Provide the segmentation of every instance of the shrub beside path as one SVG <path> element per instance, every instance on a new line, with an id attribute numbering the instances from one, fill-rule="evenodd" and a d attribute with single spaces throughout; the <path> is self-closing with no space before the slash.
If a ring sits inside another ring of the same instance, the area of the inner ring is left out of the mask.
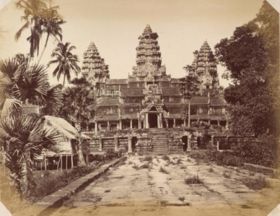
<path id="1" fill-rule="evenodd" d="M 95 180 L 98 178 L 112 167 L 125 160 L 125 156 L 120 158 L 116 159 L 109 163 L 102 165 L 101 167 L 85 176 L 82 177 L 72 182 L 66 186 L 47 196 L 35 203 L 29 208 L 19 212 L 17 212 L 13 215 L 30 216 L 35 216 L 39 215 L 40 216 L 49 215 L 53 212 L 68 199 L 73 195 L 78 192 L 82 190 Z"/>

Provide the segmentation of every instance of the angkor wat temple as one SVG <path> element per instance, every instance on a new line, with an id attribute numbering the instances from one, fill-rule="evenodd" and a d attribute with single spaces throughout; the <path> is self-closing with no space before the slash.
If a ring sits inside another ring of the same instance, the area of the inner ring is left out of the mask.
<path id="1" fill-rule="evenodd" d="M 94 86 L 96 103 L 94 107 L 95 117 L 90 122 L 85 133 L 92 137 L 91 151 L 121 150 L 131 152 L 162 154 L 180 152 L 196 148 L 205 148 L 214 144 L 213 137 L 219 136 L 227 131 L 228 125 L 227 106 L 223 98 L 223 91 L 219 84 L 216 61 L 208 43 L 204 42 L 200 49 L 194 52 L 194 60 L 191 66 L 199 84 L 195 93 L 189 97 L 184 93 L 187 87 L 184 78 L 173 78 L 166 72 L 166 68 L 162 63 L 160 48 L 157 40 L 158 34 L 153 31 L 148 24 L 139 38 L 139 44 L 136 50 L 136 63 L 127 79 L 110 79 L 108 66 L 101 57 L 94 43 L 90 44 L 84 55 L 82 71 L 83 76 Z"/>

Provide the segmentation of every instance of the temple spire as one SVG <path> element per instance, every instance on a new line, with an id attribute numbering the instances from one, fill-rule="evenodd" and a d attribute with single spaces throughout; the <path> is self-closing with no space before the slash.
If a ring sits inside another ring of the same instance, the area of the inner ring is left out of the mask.
<path id="1" fill-rule="evenodd" d="M 88 47 L 84 54 L 82 69 L 82 73 L 85 78 L 91 83 L 94 85 L 97 83 L 104 83 L 109 77 L 109 72 L 108 65 L 106 65 L 103 58 L 101 58 L 95 43 L 91 42 Z"/>
<path id="2" fill-rule="evenodd" d="M 158 34 L 152 31 L 150 25 L 147 25 L 144 30 L 142 34 L 139 37 L 139 44 L 136 49 L 136 67 L 133 68 L 133 75 L 139 77 L 143 77 L 150 76 L 152 77 L 157 76 L 161 76 L 166 73 L 165 72 L 165 67 L 160 64 L 162 63 L 161 56 L 160 47 L 159 47 L 157 39 L 158 38 Z"/>
<path id="3" fill-rule="evenodd" d="M 219 87 L 219 80 L 217 72 L 217 63 L 215 59 L 214 55 L 207 41 L 205 41 L 202 45 L 199 50 L 194 52 L 194 60 L 192 64 L 192 66 L 199 79 L 200 83 L 201 83 L 200 88 L 200 92 L 205 92 L 205 90 L 212 89 L 218 89 Z"/>
<path id="4" fill-rule="evenodd" d="M 149 24 L 147 25 L 146 26 L 144 30 L 143 35 L 146 34 L 152 34 L 152 30 Z"/>

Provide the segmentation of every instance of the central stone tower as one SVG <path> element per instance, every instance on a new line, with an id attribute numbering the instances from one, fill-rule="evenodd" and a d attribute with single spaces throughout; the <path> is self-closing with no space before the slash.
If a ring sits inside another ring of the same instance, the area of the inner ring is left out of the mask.
<path id="1" fill-rule="evenodd" d="M 158 38 L 158 34 L 152 31 L 151 26 L 147 25 L 144 30 L 141 36 L 139 36 L 139 44 L 137 48 L 136 49 L 136 65 L 138 66 L 133 67 L 133 76 L 141 80 L 145 79 L 152 80 L 163 76 L 166 75 L 166 70 L 165 66 L 162 66 L 161 54 L 157 39 Z"/>

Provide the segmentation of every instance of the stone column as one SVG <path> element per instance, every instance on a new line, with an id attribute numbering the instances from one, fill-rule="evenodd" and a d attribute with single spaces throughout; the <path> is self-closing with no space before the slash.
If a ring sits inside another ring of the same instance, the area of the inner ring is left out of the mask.
<path id="1" fill-rule="evenodd" d="M 186 127 L 186 119 L 184 119 L 183 122 L 183 126 Z"/>
<path id="2" fill-rule="evenodd" d="M 211 135 L 211 143 L 214 148 L 214 135 Z"/>
<path id="3" fill-rule="evenodd" d="M 188 135 L 187 149 L 187 151 L 191 151 L 192 150 L 191 141 L 191 135 Z"/>
<path id="4" fill-rule="evenodd" d="M 145 113 L 145 123 L 146 127 L 144 128 L 149 128 L 148 115 L 148 113 Z"/>
<path id="5" fill-rule="evenodd" d="M 166 121 L 166 127 L 169 128 L 169 122 L 167 118 Z"/>
<path id="6" fill-rule="evenodd" d="M 99 151 L 102 151 L 103 150 L 103 146 L 102 139 L 100 136 L 99 141 Z"/>
<path id="7" fill-rule="evenodd" d="M 130 119 L 130 129 L 132 129 L 132 119 Z"/>
<path id="8" fill-rule="evenodd" d="M 159 113 L 159 118 L 158 116 L 159 120 L 159 128 L 163 128 L 162 115 L 162 113 Z"/>
<path id="9" fill-rule="evenodd" d="M 217 141 L 217 143 L 216 150 L 219 151 L 220 151 L 219 147 L 220 145 L 219 141 Z"/>
<path id="10" fill-rule="evenodd" d="M 118 136 L 114 136 L 114 148 L 115 152 L 117 152 L 119 148 L 118 141 Z"/>
<path id="11" fill-rule="evenodd" d="M 120 118 L 119 123 L 119 129 L 122 130 L 122 120 Z"/>
<path id="12" fill-rule="evenodd" d="M 177 127 L 176 126 L 176 120 L 177 119 L 173 118 L 173 128 Z"/>
<path id="13" fill-rule="evenodd" d="M 128 153 L 132 153 L 132 136 L 128 136 Z"/>
<path id="14" fill-rule="evenodd" d="M 97 134 L 98 130 L 98 122 L 95 122 L 95 134 Z"/>
<path id="15" fill-rule="evenodd" d="M 110 130 L 110 124 L 108 120 L 107 123 L 107 130 Z"/>
<path id="16" fill-rule="evenodd" d="M 160 128 L 160 118 L 158 113 L 157 116 L 157 127 Z"/>
<path id="17" fill-rule="evenodd" d="M 227 119 L 226 121 L 226 126 L 225 127 L 227 131 L 229 128 L 229 123 Z"/>
<path id="18" fill-rule="evenodd" d="M 138 129 L 141 129 L 141 118 L 138 118 Z"/>

